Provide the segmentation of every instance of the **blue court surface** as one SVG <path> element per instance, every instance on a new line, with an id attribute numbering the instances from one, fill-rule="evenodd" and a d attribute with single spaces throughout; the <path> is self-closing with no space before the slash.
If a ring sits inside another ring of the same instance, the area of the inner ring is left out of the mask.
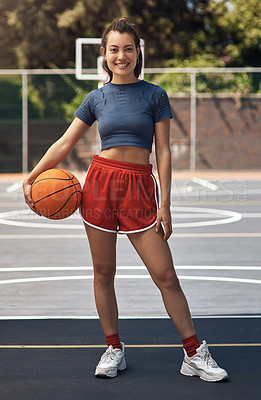
<path id="1" fill-rule="evenodd" d="M 175 399 L 180 400 L 205 398 L 218 399 L 260 399 L 261 315 L 261 265 L 260 261 L 261 215 L 261 174 L 211 174 L 196 173 L 186 176 L 177 174 L 172 190 L 173 234 L 169 241 L 178 275 L 188 301 L 199 338 L 207 341 L 212 355 L 220 365 L 228 371 L 230 379 L 221 383 L 207 383 L 195 377 L 183 377 L 179 372 L 183 356 L 181 342 L 173 325 L 166 314 L 160 295 L 139 258 L 125 235 L 119 235 L 117 243 L 117 260 L 116 289 L 120 314 L 119 333 L 126 346 L 127 369 L 113 379 L 94 378 L 94 369 L 105 348 L 105 342 L 95 308 L 92 285 L 92 264 L 87 239 L 78 213 L 63 221 L 51 221 L 34 215 L 25 205 L 21 188 L 21 176 L 2 176 L 0 180 L 0 241 L 1 245 L 0 278 L 1 293 L 0 298 L 0 398 L 4 400 L 68 400 L 121 398 L 130 399 Z"/>

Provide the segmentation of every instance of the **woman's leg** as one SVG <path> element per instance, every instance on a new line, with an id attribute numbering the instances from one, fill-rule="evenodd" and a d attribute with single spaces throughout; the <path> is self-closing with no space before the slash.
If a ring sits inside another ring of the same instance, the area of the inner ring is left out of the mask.
<path id="1" fill-rule="evenodd" d="M 118 310 L 114 287 L 114 278 L 116 270 L 116 244 L 117 234 L 104 231 L 97 229 L 85 224 L 85 227 L 89 242 L 93 262 L 94 274 L 94 292 L 96 305 L 100 320 L 105 336 L 109 336 L 118 333 Z"/>
<path id="2" fill-rule="evenodd" d="M 195 335 L 195 331 L 191 317 L 187 301 L 181 288 L 174 267 L 171 253 L 167 242 L 163 240 L 162 241 L 163 231 L 161 227 L 161 232 L 157 233 L 155 231 L 155 227 L 142 232 L 140 232 L 127 235 L 146 266 L 153 280 L 161 292 L 166 309 L 174 324 L 182 340 Z"/>

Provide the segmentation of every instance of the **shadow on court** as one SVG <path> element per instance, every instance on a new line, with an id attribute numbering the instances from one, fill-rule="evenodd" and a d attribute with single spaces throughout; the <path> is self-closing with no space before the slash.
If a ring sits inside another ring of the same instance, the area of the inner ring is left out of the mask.
<path id="1" fill-rule="evenodd" d="M 5 400 L 58 400 L 131 399 L 135 400 L 144 399 L 152 400 L 171 399 L 179 400 L 202 399 L 246 399 L 253 400 L 261 398 L 259 385 L 261 373 L 261 366 L 259 360 L 261 355 L 260 338 L 261 318 L 204 318 L 194 319 L 199 338 L 207 340 L 212 354 L 219 364 L 229 372 L 229 380 L 221 383 L 211 383 L 205 382 L 196 377 L 183 377 L 179 372 L 183 356 L 180 340 L 170 320 L 166 319 L 119 320 L 121 338 L 126 344 L 127 369 L 119 373 L 118 377 L 111 379 L 94 378 L 94 369 L 105 348 L 103 335 L 98 320 L 0 320 L 0 350 L 1 354 L 0 381 L 0 399 Z"/>

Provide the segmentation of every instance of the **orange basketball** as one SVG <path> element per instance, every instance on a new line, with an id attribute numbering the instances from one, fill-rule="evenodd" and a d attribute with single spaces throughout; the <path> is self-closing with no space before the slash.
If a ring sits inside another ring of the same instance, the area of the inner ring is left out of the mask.
<path id="1" fill-rule="evenodd" d="M 45 217 L 51 219 L 63 219 L 68 217 L 74 213 L 78 208 L 81 202 L 82 194 L 81 186 L 78 180 L 71 172 L 61 169 L 49 169 L 38 176 L 32 185 L 32 197 L 35 207 L 40 214 Z"/>

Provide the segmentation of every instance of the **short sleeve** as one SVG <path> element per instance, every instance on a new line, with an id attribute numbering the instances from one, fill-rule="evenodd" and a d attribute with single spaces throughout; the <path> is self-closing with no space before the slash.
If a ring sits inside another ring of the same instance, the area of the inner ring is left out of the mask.
<path id="1" fill-rule="evenodd" d="M 171 110 L 168 96 L 165 90 L 158 86 L 154 92 L 153 97 L 154 113 L 153 118 L 154 116 L 154 123 L 159 122 L 165 119 L 174 117 L 173 116 Z"/>
<path id="2" fill-rule="evenodd" d="M 95 95 L 94 91 L 92 91 L 85 97 L 83 101 L 79 107 L 75 112 L 74 115 L 85 123 L 89 126 L 91 126 L 94 122 L 96 120 L 94 107 L 95 103 L 94 101 Z"/>

